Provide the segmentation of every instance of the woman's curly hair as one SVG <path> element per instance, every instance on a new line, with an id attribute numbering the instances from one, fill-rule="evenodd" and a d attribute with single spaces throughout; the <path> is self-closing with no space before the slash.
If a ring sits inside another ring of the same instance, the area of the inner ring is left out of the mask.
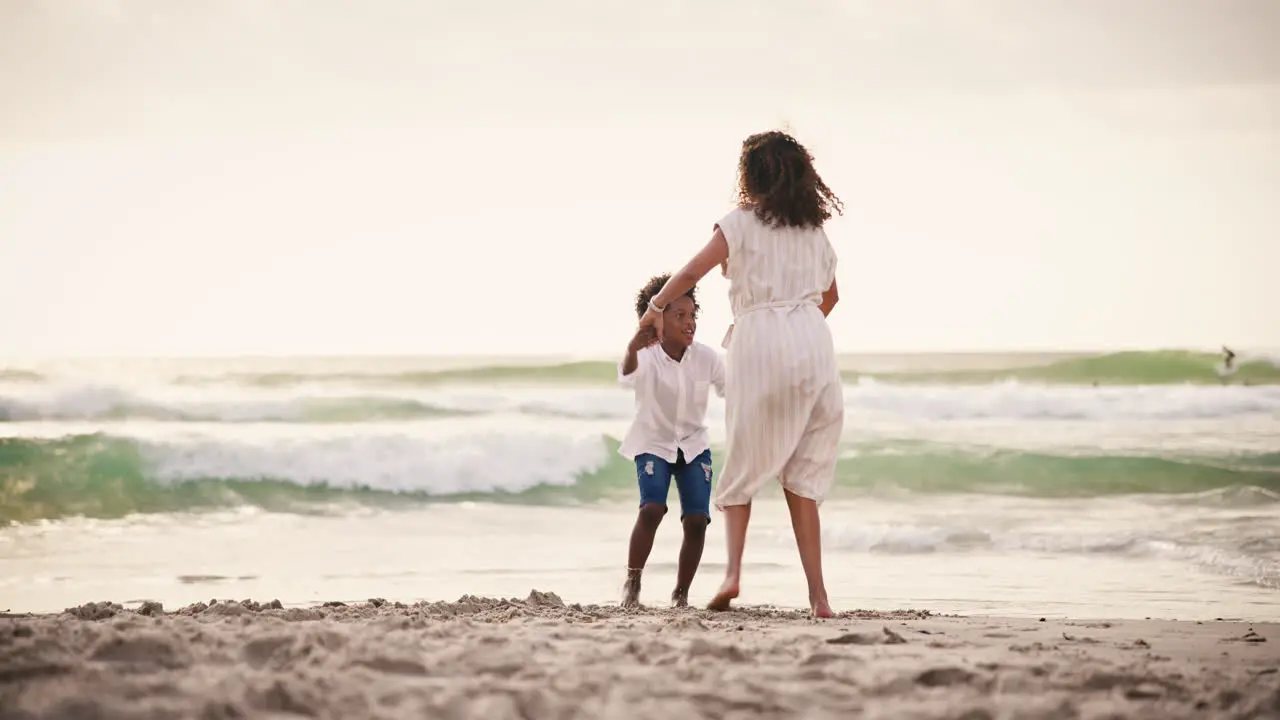
<path id="1" fill-rule="evenodd" d="M 839 198 L 827 187 L 813 166 L 813 159 L 809 152 L 790 135 L 778 130 L 751 135 L 743 142 L 739 165 L 739 205 L 752 210 L 765 224 L 795 227 L 820 227 L 835 214 L 843 213 L 843 205 Z"/>

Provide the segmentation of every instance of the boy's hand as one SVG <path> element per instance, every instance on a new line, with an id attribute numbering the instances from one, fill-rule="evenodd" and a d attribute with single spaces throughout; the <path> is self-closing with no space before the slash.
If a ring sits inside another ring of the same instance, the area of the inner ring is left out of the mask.
<path id="1" fill-rule="evenodd" d="M 657 342 L 657 333 L 654 327 L 650 325 L 646 325 L 639 328 L 629 344 L 628 348 L 629 352 L 634 353 Z"/>

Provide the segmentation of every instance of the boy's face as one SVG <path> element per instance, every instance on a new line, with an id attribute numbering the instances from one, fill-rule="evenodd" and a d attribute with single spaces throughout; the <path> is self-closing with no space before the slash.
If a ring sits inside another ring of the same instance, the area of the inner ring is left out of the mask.
<path id="1" fill-rule="evenodd" d="M 696 318 L 693 300 L 687 296 L 682 296 L 676 300 L 671 302 L 664 312 L 663 335 L 662 341 L 686 347 L 693 343 L 696 329 Z"/>

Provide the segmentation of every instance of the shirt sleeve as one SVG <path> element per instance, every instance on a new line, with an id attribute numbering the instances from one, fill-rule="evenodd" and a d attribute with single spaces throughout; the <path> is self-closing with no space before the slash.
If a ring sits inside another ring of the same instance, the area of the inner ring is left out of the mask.
<path id="1" fill-rule="evenodd" d="M 634 389 L 636 385 L 637 380 L 645 374 L 649 365 L 649 354 L 643 350 L 637 353 L 637 367 L 630 375 L 623 375 L 623 369 L 625 358 L 617 363 L 617 376 L 619 385 L 624 388 Z"/>

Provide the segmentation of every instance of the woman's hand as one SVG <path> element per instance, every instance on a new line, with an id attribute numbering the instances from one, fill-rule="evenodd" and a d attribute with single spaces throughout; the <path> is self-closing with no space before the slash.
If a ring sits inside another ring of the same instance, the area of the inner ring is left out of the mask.
<path id="1" fill-rule="evenodd" d="M 651 306 L 641 318 L 639 324 L 641 328 L 648 326 L 653 328 L 656 340 L 662 338 L 663 328 L 663 314 L 655 311 Z"/>

